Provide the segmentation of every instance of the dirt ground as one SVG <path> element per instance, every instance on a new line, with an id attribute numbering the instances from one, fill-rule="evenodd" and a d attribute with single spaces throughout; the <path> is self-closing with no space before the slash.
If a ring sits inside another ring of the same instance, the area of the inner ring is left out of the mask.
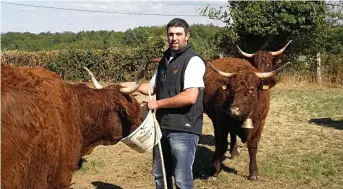
<path id="1" fill-rule="evenodd" d="M 273 89 L 272 94 L 271 106 L 262 135 L 257 156 L 258 165 L 260 169 L 260 180 L 253 182 L 247 180 L 248 170 L 248 154 L 246 146 L 240 142 L 241 154 L 237 159 L 231 160 L 227 158 L 224 162 L 224 167 L 217 180 L 213 181 L 206 181 L 201 178 L 201 174 L 209 168 L 214 149 L 214 141 L 212 124 L 205 114 L 203 134 L 198 146 L 194 168 L 194 176 L 195 188 L 314 188 L 343 188 L 343 107 L 343 88 L 316 87 L 304 85 L 300 86 L 284 84 L 280 84 Z M 151 172 L 152 152 L 138 153 L 120 142 L 113 146 L 97 146 L 91 155 L 85 157 L 86 161 L 80 170 L 74 173 L 71 187 L 77 189 L 151 189 L 155 188 Z M 333 127 L 322 127 L 320 121 L 332 123 Z M 318 102 L 310 97 L 318 93 Z M 330 117 L 331 121 L 327 119 L 316 119 L 323 117 Z M 333 104 L 326 104 L 333 100 L 338 100 Z M 140 101 L 147 97 L 137 96 Z M 313 103 L 317 105 L 320 109 L 313 107 Z M 230 156 L 228 151 L 225 156 Z M 330 109 L 324 112 L 326 108 Z"/>

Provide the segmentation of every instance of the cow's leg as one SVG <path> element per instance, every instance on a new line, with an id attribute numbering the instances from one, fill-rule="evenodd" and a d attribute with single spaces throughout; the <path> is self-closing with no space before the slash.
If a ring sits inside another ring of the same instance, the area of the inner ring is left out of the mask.
<path id="1" fill-rule="evenodd" d="M 233 159 L 235 157 L 239 156 L 240 154 L 238 150 L 237 139 L 237 134 L 232 132 L 230 132 L 230 149 L 231 159 Z"/>
<path id="2" fill-rule="evenodd" d="M 221 169 L 221 163 L 224 159 L 225 152 L 227 151 L 228 145 L 227 136 L 228 138 L 228 131 L 221 128 L 225 128 L 223 127 L 222 127 L 218 125 L 220 128 L 221 129 L 217 128 L 215 130 L 215 150 L 214 155 L 212 159 L 212 166 L 210 175 L 214 177 L 217 177 Z"/>
<path id="3" fill-rule="evenodd" d="M 247 144 L 248 146 L 249 156 L 250 160 L 249 169 L 249 174 L 248 179 L 251 180 L 258 180 L 259 173 L 258 168 L 256 161 L 256 157 L 258 149 L 258 144 L 260 139 L 264 124 L 264 120 L 260 123 L 255 123 L 257 130 L 252 134 L 251 132 L 249 135 Z"/>
<path id="4" fill-rule="evenodd" d="M 258 178 L 259 174 L 257 165 L 256 160 L 256 156 L 258 148 L 257 143 L 251 142 L 249 140 L 248 144 L 248 148 L 250 160 L 249 169 L 249 174 L 248 179 L 251 180 L 258 180 Z"/>
<path id="5" fill-rule="evenodd" d="M 260 140 L 262 131 L 263 131 L 265 121 L 263 118 L 260 122 L 256 122 L 255 121 L 254 126 L 256 126 L 257 130 L 254 130 L 252 134 L 251 132 L 247 135 L 248 137 L 248 142 L 247 142 L 250 160 L 249 169 L 249 174 L 248 179 L 251 180 L 258 180 L 259 173 L 258 168 L 256 161 L 256 159 L 258 148 L 258 144 Z"/>
<path id="6" fill-rule="evenodd" d="M 69 167 L 65 167 L 61 168 L 60 173 L 57 178 L 59 178 L 58 186 L 56 186 L 56 189 L 69 189 L 73 183 L 71 183 L 72 180 L 73 170 L 76 170 L 71 168 L 71 167 L 75 167 L 75 165 L 68 164 L 70 165 L 64 165 L 62 166 L 67 166 Z M 50 187 L 48 188 L 52 188 L 54 187 Z M 52 179 L 54 179 L 53 177 Z"/>
<path id="7" fill-rule="evenodd" d="M 58 189 L 69 189 L 71 185 L 72 175 L 72 171 L 71 173 L 67 173 L 61 177 L 61 179 L 59 184 Z"/>

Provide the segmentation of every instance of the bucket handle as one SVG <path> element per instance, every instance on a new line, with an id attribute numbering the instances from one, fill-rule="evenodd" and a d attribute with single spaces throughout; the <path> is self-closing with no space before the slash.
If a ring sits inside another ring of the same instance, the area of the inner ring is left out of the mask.
<path id="1" fill-rule="evenodd" d="M 148 88 L 148 99 L 151 100 L 152 98 L 150 88 L 151 90 L 151 83 Z"/>
<path id="2" fill-rule="evenodd" d="M 166 173 L 164 164 L 164 160 L 163 156 L 162 147 L 160 141 L 158 141 L 158 145 L 161 161 L 162 171 L 163 175 L 164 189 L 168 189 L 167 188 Z M 156 119 L 155 112 L 155 110 L 152 110 L 152 111 L 154 122 L 155 134 L 156 132 L 155 137 L 156 137 L 158 132 L 157 131 L 159 128 L 160 130 L 159 124 Z M 147 99 L 151 100 L 152 99 L 151 92 L 150 90 L 152 86 L 151 87 L 151 83 L 148 88 L 148 94 L 149 98 Z"/>

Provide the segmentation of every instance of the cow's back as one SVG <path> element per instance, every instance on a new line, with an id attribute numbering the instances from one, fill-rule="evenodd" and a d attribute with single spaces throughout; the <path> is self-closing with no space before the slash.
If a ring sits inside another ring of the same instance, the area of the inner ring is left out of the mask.
<path id="1" fill-rule="evenodd" d="M 68 120 L 64 120 L 64 115 L 68 114 L 68 107 L 65 107 L 63 101 L 68 101 L 63 95 L 66 89 L 64 83 L 57 77 L 51 77 L 48 75 L 44 75 L 45 78 L 41 77 L 33 70 L 29 71 L 22 69 L 2 64 L 1 111 L 2 139 L 1 150 L 1 168 L 2 176 L 1 183 L 2 187 L 7 189 L 16 188 L 50 188 L 57 187 L 57 181 L 62 178 L 56 178 L 61 171 L 59 166 L 68 161 L 67 152 L 63 151 L 69 143 L 66 139 L 72 134 L 77 135 L 76 130 L 71 124 L 69 129 L 63 127 Z"/>

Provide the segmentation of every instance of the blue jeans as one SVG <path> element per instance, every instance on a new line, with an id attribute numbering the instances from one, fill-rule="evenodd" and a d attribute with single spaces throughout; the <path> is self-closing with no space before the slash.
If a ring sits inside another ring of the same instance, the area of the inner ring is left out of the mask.
<path id="1" fill-rule="evenodd" d="M 192 167 L 194 162 L 196 149 L 199 140 L 199 136 L 195 134 L 188 133 L 168 130 L 162 130 L 162 134 L 161 143 L 163 153 L 165 169 L 166 170 L 167 186 L 168 189 L 172 189 L 173 187 L 172 176 L 174 176 L 176 188 L 189 189 L 193 189 L 193 176 Z M 156 189 L 164 189 L 162 166 L 161 168 L 161 160 L 158 145 L 156 145 L 153 150 L 153 159 L 152 172 L 155 179 Z"/>

